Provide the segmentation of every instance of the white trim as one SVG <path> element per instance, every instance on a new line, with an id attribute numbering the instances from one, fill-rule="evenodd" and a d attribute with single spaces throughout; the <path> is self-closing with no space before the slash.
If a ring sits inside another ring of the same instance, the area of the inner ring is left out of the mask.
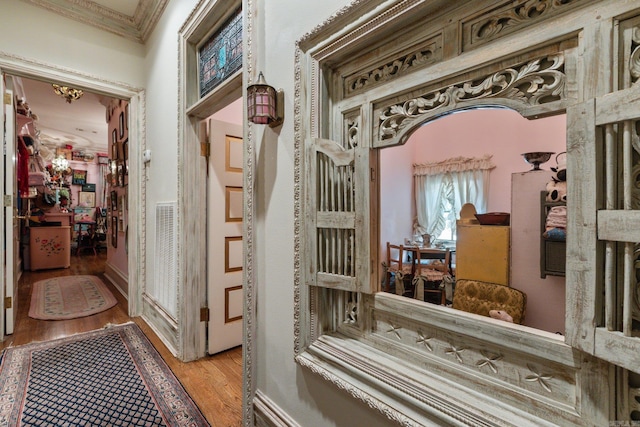
<path id="1" fill-rule="evenodd" d="M 64 17 L 93 26 L 100 29 L 140 43 L 145 42 L 161 17 L 168 0 L 139 0 L 137 8 L 133 16 L 129 16 L 89 0 L 22 0 L 36 6 L 41 7 Z"/>
<path id="2" fill-rule="evenodd" d="M 127 275 L 114 265 L 107 261 L 105 264 L 105 270 L 104 275 L 111 283 L 120 293 L 126 299 L 128 299 L 128 291 L 124 290 L 128 288 L 128 279 Z"/>
<path id="3" fill-rule="evenodd" d="M 299 427 L 300 425 L 294 421 L 291 417 L 263 393 L 257 389 L 253 403 L 257 427 Z"/>

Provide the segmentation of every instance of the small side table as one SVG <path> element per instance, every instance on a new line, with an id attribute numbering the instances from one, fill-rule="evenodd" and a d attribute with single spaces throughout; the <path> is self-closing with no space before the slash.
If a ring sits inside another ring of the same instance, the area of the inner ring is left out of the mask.
<path id="1" fill-rule="evenodd" d="M 96 222 L 92 221 L 77 221 L 76 224 L 78 225 L 77 240 L 77 244 L 76 255 L 79 255 L 82 249 L 89 249 L 93 250 L 95 256 L 97 256 L 95 236 L 95 230 Z"/>

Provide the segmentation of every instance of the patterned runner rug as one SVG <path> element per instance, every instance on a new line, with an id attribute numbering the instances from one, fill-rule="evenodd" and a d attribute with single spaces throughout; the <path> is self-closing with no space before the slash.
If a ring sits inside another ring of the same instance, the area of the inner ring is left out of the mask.
<path id="1" fill-rule="evenodd" d="M 102 281 L 98 277 L 89 275 L 55 277 L 33 283 L 29 317 L 46 320 L 54 320 L 69 319 L 88 316 L 104 311 L 116 305 L 117 300 Z"/>
<path id="2" fill-rule="evenodd" d="M 0 426 L 161 426 L 210 426 L 190 397 L 137 325 L 129 323 L 52 341 L 31 344 L 6 349 L 0 361 Z"/>

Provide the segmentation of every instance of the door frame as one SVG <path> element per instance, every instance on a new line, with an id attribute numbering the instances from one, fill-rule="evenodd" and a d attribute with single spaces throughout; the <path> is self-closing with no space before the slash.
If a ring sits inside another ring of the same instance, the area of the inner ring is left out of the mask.
<path id="1" fill-rule="evenodd" d="M 230 76 L 222 83 L 204 97 L 200 98 L 198 76 L 198 49 L 226 20 L 242 3 L 237 0 L 220 0 L 208 2 L 201 2 L 179 31 L 179 63 L 178 88 L 179 92 L 178 139 L 178 228 L 179 280 L 178 301 L 185 314 L 181 318 L 178 332 L 181 338 L 180 360 L 189 361 L 206 356 L 206 323 L 201 320 L 200 309 L 206 306 L 207 274 L 207 242 L 203 224 L 207 224 L 206 205 L 206 161 L 200 150 L 199 123 L 232 102 L 243 96 L 243 74 L 246 67 L 243 60 L 243 68 Z M 243 100 L 243 111 L 247 103 Z M 247 22 L 244 15 L 243 26 Z M 243 49 L 247 44 L 243 40 Z"/>
<path id="2" fill-rule="evenodd" d="M 130 140 L 136 142 L 129 145 L 130 155 L 128 193 L 129 200 L 136 200 L 140 203 L 128 203 L 129 208 L 127 221 L 131 236 L 139 236 L 129 244 L 128 266 L 138 266 L 138 268 L 129 270 L 128 279 L 129 283 L 128 304 L 128 316 L 135 317 L 141 315 L 141 295 L 146 286 L 146 261 L 141 257 L 146 244 L 146 228 L 145 224 L 146 210 L 146 182 L 142 178 L 144 165 L 142 161 L 142 153 L 146 147 L 146 130 L 144 117 L 146 108 L 145 91 L 141 89 L 52 64 L 0 52 L 0 74 L 49 81 L 56 81 L 63 84 L 116 98 L 120 98 L 129 102 L 129 130 Z M 4 264 L 0 262 L 0 275 L 4 275 Z M 0 119 L 4 119 L 4 109 L 1 110 Z M 0 220 L 4 220 L 4 212 L 0 215 Z M 4 331 L 2 331 L 2 340 L 4 340 Z"/>

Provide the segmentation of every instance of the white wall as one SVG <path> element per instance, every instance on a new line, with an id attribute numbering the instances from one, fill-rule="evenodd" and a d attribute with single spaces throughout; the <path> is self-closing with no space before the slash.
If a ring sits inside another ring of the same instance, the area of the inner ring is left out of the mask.
<path id="1" fill-rule="evenodd" d="M 124 82 L 136 87 L 141 87 L 143 82 L 143 63 L 144 47 L 137 43 L 57 15 L 19 0 L 2 0 L 0 7 L 0 51 L 40 62 L 56 65 L 113 81 Z"/>
<path id="2" fill-rule="evenodd" d="M 155 267 L 155 234 L 156 224 L 155 217 L 157 203 L 176 202 L 178 198 L 178 89 L 178 32 L 198 2 L 194 0 L 169 1 L 153 33 L 145 45 L 144 76 L 147 99 L 146 136 L 146 148 L 151 151 L 151 161 L 143 167 L 147 184 L 146 203 L 146 277 L 150 289 L 155 289 L 153 284 Z"/>
<path id="3" fill-rule="evenodd" d="M 254 40 L 253 54 L 268 83 L 277 88 L 283 88 L 285 95 L 285 120 L 282 128 L 256 130 L 256 208 L 255 227 L 256 263 L 257 309 L 255 323 L 257 327 L 257 341 L 254 346 L 257 362 L 256 386 L 285 411 L 301 426 L 342 426 L 363 425 L 376 426 L 393 425 L 378 413 L 305 369 L 300 368 L 294 361 L 293 261 L 294 257 L 294 113 L 295 41 L 351 2 L 344 0 L 303 1 L 297 0 L 263 0 L 257 2 L 260 12 L 254 17 L 256 28 L 263 28 L 264 33 Z"/>

